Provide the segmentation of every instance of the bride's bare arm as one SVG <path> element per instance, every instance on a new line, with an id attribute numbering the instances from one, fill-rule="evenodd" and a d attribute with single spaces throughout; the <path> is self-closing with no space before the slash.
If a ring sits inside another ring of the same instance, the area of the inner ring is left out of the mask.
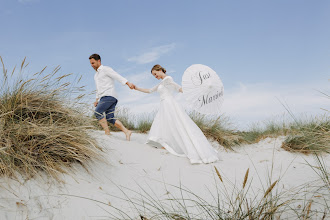
<path id="1" fill-rule="evenodd" d="M 137 90 L 141 92 L 148 93 L 150 93 L 150 89 L 138 88 L 140 87 L 135 86 L 135 90 Z"/>

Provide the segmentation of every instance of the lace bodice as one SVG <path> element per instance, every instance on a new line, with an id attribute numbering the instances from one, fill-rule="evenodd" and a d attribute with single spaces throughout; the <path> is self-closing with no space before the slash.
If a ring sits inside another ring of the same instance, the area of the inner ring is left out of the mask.
<path id="1" fill-rule="evenodd" d="M 173 78 L 171 76 L 167 76 L 162 80 L 163 81 L 154 87 L 150 89 L 150 92 L 154 92 L 156 91 L 160 93 L 160 99 L 163 100 L 167 97 L 173 97 L 173 93 L 175 92 L 179 92 L 179 90 L 181 87 L 181 86 L 174 82 Z"/>

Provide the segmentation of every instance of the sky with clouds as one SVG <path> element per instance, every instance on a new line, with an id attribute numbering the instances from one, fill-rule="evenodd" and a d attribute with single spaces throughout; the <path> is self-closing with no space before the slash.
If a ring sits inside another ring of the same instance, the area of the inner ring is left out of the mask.
<path id="1" fill-rule="evenodd" d="M 102 64 L 110 66 L 130 81 L 141 87 L 149 88 L 160 82 L 150 76 L 150 69 L 155 64 L 163 65 L 176 82 L 180 84 L 183 73 L 190 65 L 198 63 L 209 66 L 218 73 L 225 87 L 225 100 L 221 112 L 231 118 L 238 128 L 243 128 L 252 123 L 265 120 L 286 113 L 285 105 L 295 114 L 319 115 L 325 113 L 324 109 L 330 109 L 329 99 L 325 98 L 319 91 L 330 94 L 330 1 L 324 0 L 279 0 L 275 1 L 253 0 L 238 0 L 234 1 L 220 0 L 170 0 L 166 1 L 150 0 L 120 0 L 81 1 L 59 0 L 55 1 L 45 0 L 0 0 L 0 55 L 3 59 L 7 68 L 11 70 L 26 57 L 29 64 L 25 74 L 36 73 L 46 66 L 49 71 L 59 65 L 63 74 L 71 73 L 75 76 L 83 75 L 82 84 L 86 85 L 87 95 L 95 89 L 93 78 L 94 71 L 90 66 L 88 58 L 91 53 L 99 53 L 102 58 Z M 159 100 L 157 94 L 150 95 L 131 91 L 118 83 L 116 87 L 119 94 L 119 106 L 128 107 L 132 113 L 144 113 L 157 110 Z M 184 106 L 184 100 L 180 94 L 176 97 Z M 89 95 L 91 102 L 95 96 Z"/>

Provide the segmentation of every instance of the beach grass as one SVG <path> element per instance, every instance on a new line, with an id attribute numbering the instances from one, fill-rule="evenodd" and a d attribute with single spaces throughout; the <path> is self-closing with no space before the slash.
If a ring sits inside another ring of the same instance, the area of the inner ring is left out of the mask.
<path id="1" fill-rule="evenodd" d="M 150 220 L 167 219 L 184 220 L 197 219 L 201 220 L 252 219 L 264 220 L 279 219 L 327 219 L 329 216 L 329 193 L 328 180 L 329 174 L 321 157 L 316 156 L 319 161 L 320 168 L 309 165 L 318 173 L 324 184 L 320 186 L 313 186 L 308 183 L 289 189 L 284 189 L 281 182 L 282 175 L 275 178 L 269 173 L 265 183 L 262 184 L 262 190 L 257 190 L 253 186 L 253 176 L 251 176 L 249 167 L 245 172 L 242 182 L 232 182 L 227 178 L 221 174 L 221 170 L 214 166 L 215 180 L 215 187 L 209 190 L 209 195 L 199 195 L 181 184 L 177 185 L 168 184 L 164 183 L 166 194 L 160 197 L 156 195 L 152 188 L 152 184 L 147 188 L 139 186 L 140 190 L 136 191 L 126 187 L 117 186 L 122 193 L 122 197 L 107 195 L 126 202 L 129 205 L 125 209 L 107 204 L 101 201 L 94 201 L 106 205 L 109 219 L 138 219 Z M 79 197 L 79 198 L 90 200 L 92 199 Z"/>
<path id="2" fill-rule="evenodd" d="M 285 140 L 282 146 L 285 150 L 303 153 L 325 152 L 330 153 L 330 119 L 329 114 L 326 113 L 323 115 L 315 117 L 311 117 L 303 116 L 298 119 L 293 120 L 289 121 L 288 119 L 284 120 L 270 120 L 261 125 L 260 124 L 251 126 L 249 130 L 240 133 L 245 141 L 250 144 L 259 142 L 259 141 L 268 137 L 272 138 L 276 138 L 280 136 L 286 136 Z"/>
<path id="3" fill-rule="evenodd" d="M 294 122 L 296 126 L 291 130 L 283 144 L 282 147 L 287 150 L 296 152 L 307 153 L 318 153 L 323 152 L 330 153 L 330 117 L 327 113 L 322 116 L 312 118 L 305 120 L 299 120 Z"/>
<path id="4" fill-rule="evenodd" d="M 190 112 L 189 115 L 191 118 L 202 131 L 205 135 L 207 137 L 212 139 L 216 141 L 221 145 L 228 149 L 232 149 L 232 147 L 237 146 L 245 142 L 242 135 L 234 129 L 232 129 L 233 126 L 230 121 L 229 117 L 222 115 L 220 117 L 214 118 L 210 118 L 205 115 L 195 112 Z"/>
<path id="5" fill-rule="evenodd" d="M 137 117 L 138 119 L 136 125 L 136 130 L 140 131 L 142 133 L 147 133 L 150 129 L 152 125 L 153 119 L 155 115 L 155 113 L 152 113 L 148 114 L 141 114 Z"/>
<path id="6" fill-rule="evenodd" d="M 190 112 L 189 115 L 196 124 L 209 139 L 216 141 L 221 145 L 227 149 L 232 150 L 236 147 L 244 145 L 257 143 L 266 138 L 276 138 L 280 136 L 285 136 L 285 140 L 282 147 L 286 150 L 304 153 L 323 152 L 330 153 L 330 118 L 328 113 L 317 117 L 313 117 L 301 116 L 300 119 L 290 120 L 285 116 L 279 117 L 256 124 L 252 124 L 247 130 L 243 131 L 234 129 L 235 125 L 231 121 L 229 117 L 222 115 L 216 118 L 207 116 L 196 112 Z M 155 113 L 147 113 L 140 115 L 135 115 L 130 113 L 129 109 L 125 108 L 119 108 L 115 114 L 117 119 L 119 119 L 128 129 L 136 131 L 134 132 L 146 133 L 150 130 Z M 110 124 L 111 131 L 119 131 L 119 129 Z M 101 129 L 96 120 L 94 123 L 97 129 Z"/>
<path id="7" fill-rule="evenodd" d="M 188 113 L 191 118 L 207 137 L 213 139 L 226 148 L 231 149 L 233 147 L 246 142 L 243 138 L 242 134 L 233 129 L 229 128 L 230 126 L 229 118 L 224 116 L 218 117 L 217 119 L 209 118 L 207 116 L 194 112 Z M 115 112 L 115 118 L 121 121 L 125 127 L 136 132 L 141 133 L 148 133 L 151 127 L 154 118 L 157 112 L 146 113 L 142 114 L 132 114 L 128 108 L 118 107 Z M 95 118 L 96 117 L 91 117 L 95 119 L 93 124 L 95 128 L 100 130 L 102 129 Z M 121 131 L 110 123 L 108 123 L 111 131 Z"/>
<path id="8" fill-rule="evenodd" d="M 130 113 L 129 109 L 125 108 L 117 108 L 115 112 L 115 119 L 117 119 L 122 122 L 122 123 L 127 129 L 132 130 L 136 130 L 135 123 L 134 125 L 135 117 L 135 116 Z M 108 123 L 110 127 L 110 130 L 115 131 L 119 131 L 121 130 L 113 125 L 114 124 Z"/>
<path id="9" fill-rule="evenodd" d="M 135 115 L 137 114 L 132 114 L 128 108 L 118 107 L 116 109 L 114 113 L 115 115 L 114 119 L 121 121 L 122 123 L 127 129 L 132 130 L 139 133 L 146 133 L 150 130 L 153 120 L 155 113 L 150 113 Z M 99 124 L 95 116 L 92 116 L 93 124 L 94 128 L 98 130 L 102 130 L 102 128 Z M 108 122 L 111 131 L 117 132 L 121 130 L 112 124 Z"/>
<path id="10" fill-rule="evenodd" d="M 296 118 L 289 108 L 285 107 L 290 115 L 291 115 L 299 129 L 296 129 L 295 132 L 290 133 L 285 141 L 282 146 L 284 149 L 296 152 L 307 153 L 324 153 L 322 152 L 330 153 L 330 120 L 329 109 L 322 109 L 325 111 L 324 115 L 317 117 L 312 118 L 303 121 Z M 324 92 L 319 91 L 328 101 L 330 101 L 330 95 Z"/>
<path id="11" fill-rule="evenodd" d="M 46 67 L 41 71 L 29 76 L 23 73 L 28 64 L 23 60 L 19 69 L 14 68 L 9 74 L 5 66 L 4 62 L 0 56 L 3 69 L 0 85 L 0 174 L 11 177 L 15 177 L 19 173 L 28 178 L 32 177 L 42 170 L 59 181 L 59 174 L 66 173 L 73 163 L 78 163 L 86 168 L 86 162 L 93 158 L 100 158 L 101 149 L 93 138 L 88 134 L 87 130 L 93 128 L 91 119 L 81 112 L 81 106 L 77 106 L 82 96 L 80 95 L 73 98 L 75 91 L 84 89 L 77 86 L 79 79 L 69 82 L 66 80 L 71 74 L 62 75 L 59 73 L 60 67 L 56 67 L 52 72 L 48 73 Z"/>

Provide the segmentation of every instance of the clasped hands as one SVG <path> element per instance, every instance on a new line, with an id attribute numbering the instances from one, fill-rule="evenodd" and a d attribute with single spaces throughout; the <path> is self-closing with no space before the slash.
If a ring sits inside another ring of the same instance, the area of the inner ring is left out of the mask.
<path id="1" fill-rule="evenodd" d="M 127 82 L 126 84 L 128 85 L 130 89 L 135 89 L 136 87 L 133 83 Z"/>

